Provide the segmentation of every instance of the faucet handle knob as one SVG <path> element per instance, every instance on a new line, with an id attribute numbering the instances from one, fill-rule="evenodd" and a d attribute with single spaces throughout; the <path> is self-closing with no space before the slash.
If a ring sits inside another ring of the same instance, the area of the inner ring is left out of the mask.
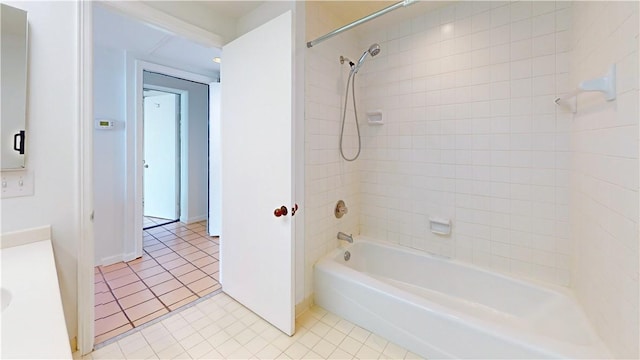
<path id="1" fill-rule="evenodd" d="M 334 210 L 334 214 L 336 218 L 340 218 L 344 215 L 348 213 L 348 208 L 347 208 L 345 203 L 343 200 L 339 200 L 336 205 L 335 209 Z"/>

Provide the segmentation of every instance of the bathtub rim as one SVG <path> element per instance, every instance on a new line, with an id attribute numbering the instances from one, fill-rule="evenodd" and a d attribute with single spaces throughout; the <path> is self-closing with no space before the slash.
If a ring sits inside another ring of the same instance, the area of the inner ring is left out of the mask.
<path id="1" fill-rule="evenodd" d="M 580 303 L 569 289 L 557 285 L 511 276 L 457 260 L 427 253 L 423 251 L 384 241 L 373 240 L 365 236 L 354 236 L 354 243 L 338 247 L 319 259 L 314 266 L 314 277 L 316 271 L 330 273 L 344 281 L 366 287 L 383 295 L 391 296 L 408 305 L 415 306 L 436 316 L 479 331 L 483 331 L 503 340 L 518 344 L 523 347 L 546 355 L 552 358 L 558 357 L 577 356 L 584 358 L 590 358 L 597 356 L 604 358 L 611 358 L 612 353 L 596 332 L 591 322 L 586 316 Z M 589 327 L 587 330 L 591 341 L 589 345 L 583 345 L 559 340 L 541 335 L 532 331 L 528 331 L 521 326 L 509 326 L 505 324 L 490 321 L 438 303 L 425 298 L 377 279 L 343 264 L 338 261 L 345 250 L 349 251 L 358 244 L 368 244 L 428 258 L 432 260 L 444 263 L 450 263 L 510 281 L 514 281 L 524 286 L 538 288 L 542 291 L 555 295 L 566 296 L 577 306 L 587 321 Z M 519 336 L 515 337 L 509 336 L 516 330 Z M 549 345 L 542 348 L 534 344 L 544 344 Z"/>
<path id="2" fill-rule="evenodd" d="M 560 293 L 570 298 L 575 302 L 579 304 L 575 295 L 570 287 L 550 283 L 516 274 L 505 273 L 498 270 L 490 269 L 449 257 L 432 253 L 425 250 L 421 250 L 402 245 L 397 243 L 381 240 L 375 240 L 371 237 L 362 235 L 353 235 L 354 243 L 347 243 L 337 247 L 326 254 L 319 259 L 314 266 L 325 260 L 335 258 L 346 251 L 350 251 L 356 245 L 360 243 L 368 243 L 380 246 L 389 249 L 397 250 L 414 255 L 426 257 L 435 261 L 443 263 L 449 263 L 480 272 L 518 283 L 528 287 L 536 287 L 541 288 L 546 291 Z"/>

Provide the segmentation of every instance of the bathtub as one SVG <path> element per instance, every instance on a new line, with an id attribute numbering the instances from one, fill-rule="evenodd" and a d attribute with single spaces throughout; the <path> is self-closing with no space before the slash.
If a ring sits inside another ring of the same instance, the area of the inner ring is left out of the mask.
<path id="1" fill-rule="evenodd" d="M 397 246 L 359 238 L 345 249 L 337 249 L 319 261 L 314 270 L 316 304 L 425 358 L 501 358 L 505 359 L 524 358 L 612 358 L 610 353 L 595 333 L 581 309 L 569 291 L 531 283 L 488 271 L 453 260 L 440 258 Z M 349 251 L 350 259 L 345 261 L 345 250 Z"/>

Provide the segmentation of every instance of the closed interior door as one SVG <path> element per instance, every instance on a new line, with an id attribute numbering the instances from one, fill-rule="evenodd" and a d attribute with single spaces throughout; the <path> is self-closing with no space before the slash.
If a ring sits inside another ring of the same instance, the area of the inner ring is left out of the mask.
<path id="1" fill-rule="evenodd" d="M 179 218 L 179 96 L 175 94 L 150 91 L 144 98 L 144 173 L 143 177 L 144 195 L 144 216 L 155 217 L 165 219 L 174 220 Z"/>
<path id="2" fill-rule="evenodd" d="M 221 280 L 223 291 L 290 336 L 294 331 L 294 257 L 292 207 L 293 203 L 292 98 L 292 13 L 287 12 L 224 46 L 221 68 L 221 111 L 222 157 L 221 161 L 222 203 L 220 248 L 221 260 Z M 287 208 L 287 215 L 275 216 L 274 210 L 283 206 Z"/>

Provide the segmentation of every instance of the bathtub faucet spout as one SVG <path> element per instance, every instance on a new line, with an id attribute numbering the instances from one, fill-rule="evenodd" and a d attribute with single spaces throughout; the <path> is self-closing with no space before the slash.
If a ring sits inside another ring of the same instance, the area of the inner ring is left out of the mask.
<path id="1" fill-rule="evenodd" d="M 349 243 L 353 243 L 353 239 L 352 235 L 348 235 L 348 234 L 342 232 L 338 232 L 337 237 L 339 240 L 343 240 L 349 242 Z"/>

